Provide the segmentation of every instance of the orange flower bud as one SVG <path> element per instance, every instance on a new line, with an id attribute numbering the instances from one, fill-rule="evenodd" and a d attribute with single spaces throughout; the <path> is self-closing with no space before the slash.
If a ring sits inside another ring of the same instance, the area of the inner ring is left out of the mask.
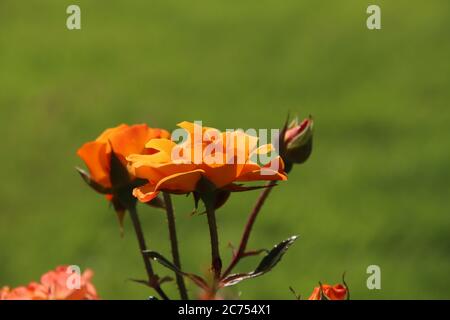
<path id="1" fill-rule="evenodd" d="M 311 295 L 308 299 L 309 300 L 344 300 L 347 298 L 348 294 L 348 290 L 346 286 L 341 284 L 337 284 L 333 286 L 325 284 L 322 285 L 314 288 L 314 289 Z"/>

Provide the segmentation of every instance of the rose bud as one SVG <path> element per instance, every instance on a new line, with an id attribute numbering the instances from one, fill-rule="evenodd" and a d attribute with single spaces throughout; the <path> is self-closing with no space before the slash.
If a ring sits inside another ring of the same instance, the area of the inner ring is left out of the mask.
<path id="1" fill-rule="evenodd" d="M 288 163 L 293 164 L 295 163 L 298 164 L 304 163 L 309 157 L 312 151 L 313 126 L 313 122 L 312 117 L 304 119 L 299 125 L 297 117 L 285 130 L 284 137 L 283 159 Z"/>
<path id="2" fill-rule="evenodd" d="M 338 284 L 337 284 L 333 286 L 325 284 L 324 284 L 317 287 L 315 287 L 311 295 L 308 299 L 309 300 L 343 300 L 348 299 L 348 289 L 346 285 Z"/>

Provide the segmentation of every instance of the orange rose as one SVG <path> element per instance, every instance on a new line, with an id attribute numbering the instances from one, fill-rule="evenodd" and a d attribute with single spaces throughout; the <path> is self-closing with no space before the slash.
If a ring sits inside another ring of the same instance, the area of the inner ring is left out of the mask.
<path id="1" fill-rule="evenodd" d="M 345 300 L 348 295 L 348 291 L 347 287 L 341 284 L 337 284 L 333 286 L 325 284 L 320 286 L 314 288 L 314 289 L 311 295 L 308 299 L 309 300 Z"/>
<path id="2" fill-rule="evenodd" d="M 166 130 L 149 128 L 146 124 L 135 125 L 129 126 L 124 123 L 114 128 L 107 129 L 94 141 L 86 143 L 76 152 L 82 158 L 89 170 L 90 178 L 98 184 L 105 188 L 113 188 L 111 180 L 111 155 L 113 151 L 117 156 L 122 164 L 126 167 L 126 157 L 131 154 L 149 152 L 145 149 L 145 145 L 150 139 L 157 138 L 169 138 L 170 134 Z"/>
<path id="3" fill-rule="evenodd" d="M 19 287 L 12 289 L 5 287 L 0 291 L 0 300 L 97 300 L 98 296 L 95 288 L 91 282 L 91 278 L 93 277 L 93 272 L 88 269 L 81 275 L 79 288 L 69 288 L 67 283 L 71 274 L 67 272 L 67 266 L 60 266 L 53 270 L 48 272 L 41 277 L 41 283 L 32 282 L 28 285 Z"/>
<path id="4" fill-rule="evenodd" d="M 107 199 L 112 203 L 119 219 L 120 226 L 122 227 L 125 212 L 130 203 L 129 197 L 136 181 L 135 177 L 127 171 L 126 160 L 127 156 L 134 153 L 149 154 L 153 151 L 145 148 L 145 144 L 150 140 L 154 138 L 169 138 L 170 134 L 166 130 L 150 128 L 145 124 L 135 125 L 129 126 L 124 123 L 114 128 L 107 129 L 94 141 L 86 143 L 76 152 L 82 158 L 89 170 L 89 175 L 79 168 L 78 170 L 85 181 L 96 191 L 106 195 Z M 151 204 L 158 207 L 163 206 L 155 200 Z"/>
<path id="5" fill-rule="evenodd" d="M 216 189 L 226 189 L 231 191 L 244 189 L 233 183 L 244 181 L 269 180 L 286 180 L 287 176 L 284 172 L 284 164 L 280 157 L 276 157 L 272 162 L 265 165 L 260 165 L 253 160 L 254 156 L 268 153 L 272 151 L 272 145 L 265 145 L 257 148 L 257 138 L 241 132 L 229 132 L 221 133 L 216 129 L 203 127 L 187 122 L 183 122 L 177 125 L 187 131 L 189 137 L 185 143 L 177 144 L 168 138 L 152 139 L 145 146 L 155 151 L 153 154 L 132 154 L 127 157 L 130 170 L 136 177 L 148 180 L 147 184 L 134 188 L 133 195 L 143 202 L 150 201 L 156 197 L 161 190 L 173 193 L 187 193 L 196 191 L 197 185 L 201 178 L 206 178 Z M 275 169 L 269 165 L 274 163 L 278 164 Z M 201 132 L 200 140 L 195 132 Z M 174 159 L 175 154 L 178 158 Z"/>

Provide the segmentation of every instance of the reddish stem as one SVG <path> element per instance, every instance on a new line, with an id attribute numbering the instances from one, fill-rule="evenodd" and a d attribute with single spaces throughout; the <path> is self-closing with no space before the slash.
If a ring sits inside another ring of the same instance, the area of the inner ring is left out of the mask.
<path id="1" fill-rule="evenodd" d="M 239 248 L 233 258 L 228 267 L 224 272 L 221 277 L 222 279 L 229 275 L 232 270 L 238 263 L 241 259 L 247 256 L 254 255 L 251 253 L 247 254 L 246 249 L 248 242 L 253 226 L 260 211 L 264 203 L 271 191 L 273 186 L 276 184 L 276 181 L 270 181 L 260 195 L 249 217 L 244 230 L 240 243 Z"/>

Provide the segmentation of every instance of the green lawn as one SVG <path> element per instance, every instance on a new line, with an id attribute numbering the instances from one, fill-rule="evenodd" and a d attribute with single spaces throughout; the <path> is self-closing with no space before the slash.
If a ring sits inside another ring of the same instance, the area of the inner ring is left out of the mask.
<path id="1" fill-rule="evenodd" d="M 103 198 L 87 188 L 73 169 L 82 162 L 75 155 L 77 147 L 97 136 L 104 128 L 123 123 L 143 123 L 172 129 L 181 120 L 203 120 L 204 124 L 220 128 L 275 128 L 281 126 L 288 112 L 315 116 L 315 149 L 308 163 L 293 170 L 288 181 L 277 186 L 257 222 L 250 244 L 254 248 L 267 248 L 295 233 L 301 236 L 271 273 L 239 285 L 228 292 L 249 299 L 265 298 L 291 299 L 290 286 L 306 297 L 318 281 L 336 283 L 345 270 L 353 298 L 450 298 L 449 276 L 450 262 L 450 126 L 450 34 L 450 4 L 449 0 L 412 1 L 303 1 L 299 0 L 199 1 L 160 0 L 102 1 L 1 0 L 0 7 L 0 132 L 2 140 L 0 199 L 0 286 L 25 284 L 59 264 L 74 264 L 95 269 L 94 281 L 102 298 L 145 299 L 151 291 L 126 279 L 145 277 L 130 221 L 126 219 L 125 238 L 121 238 L 114 213 Z M 210 261 L 206 216 L 190 216 L 193 200 L 179 195 L 175 202 L 184 269 L 204 274 Z M 259 192 L 235 194 L 218 215 L 223 259 L 231 257 L 228 242 L 237 243 L 248 213 Z M 143 206 L 139 207 L 149 243 L 160 252 L 170 257 L 164 213 Z M 68 31 L 65 26 L 67 5 L 77 3 L 82 9 L 82 31 Z M 382 11 L 382 31 L 369 31 L 365 25 L 367 5 L 380 4 Z M 366 286 L 366 267 L 374 263 L 382 267 L 382 289 L 370 291 Z M 250 257 L 238 270 L 250 270 L 259 260 Z M 168 293 L 175 297 L 175 284 L 166 285 Z M 170 273 L 158 266 L 159 274 Z M 197 291 L 189 282 L 192 296 Z"/>

